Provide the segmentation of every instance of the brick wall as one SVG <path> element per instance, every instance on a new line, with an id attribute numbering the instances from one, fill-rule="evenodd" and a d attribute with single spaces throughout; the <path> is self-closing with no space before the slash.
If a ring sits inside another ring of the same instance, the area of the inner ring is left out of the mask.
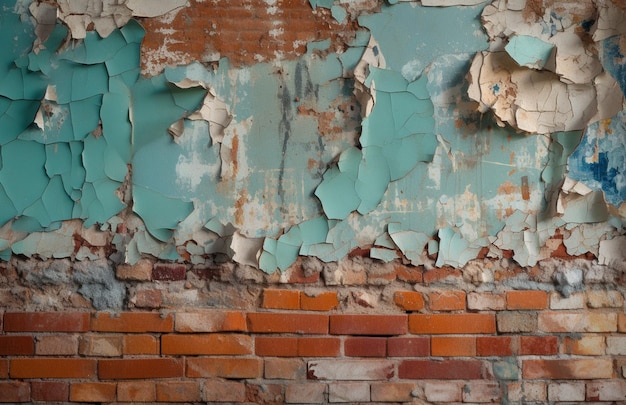
<path id="1" fill-rule="evenodd" d="M 72 297 L 81 285 L 32 285 L 33 272 L 45 273 L 46 263 L 34 270 L 15 260 L 2 266 L 2 297 L 10 296 L 8 289 L 19 295 L 5 300 L 0 331 L 0 402 L 109 403 L 154 402 L 267 403 L 454 403 L 610 402 L 626 400 L 626 326 L 623 289 L 611 269 L 585 268 L 586 288 L 563 297 L 551 280 L 564 269 L 584 265 L 586 261 L 557 261 L 532 269 L 516 269 L 502 261 L 481 263 L 499 282 L 470 282 L 470 267 L 426 270 L 418 267 L 388 266 L 355 258 L 341 266 L 300 263 L 281 275 L 268 275 L 252 268 L 227 264 L 202 267 L 143 262 L 135 267 L 119 265 L 116 272 L 127 293 L 125 306 L 115 311 L 95 311 Z M 55 302 L 37 299 L 37 290 L 59 298 L 65 309 L 54 311 Z M 30 288 L 31 294 L 20 294 L 21 288 Z M 201 298 L 181 304 L 191 296 Z"/>

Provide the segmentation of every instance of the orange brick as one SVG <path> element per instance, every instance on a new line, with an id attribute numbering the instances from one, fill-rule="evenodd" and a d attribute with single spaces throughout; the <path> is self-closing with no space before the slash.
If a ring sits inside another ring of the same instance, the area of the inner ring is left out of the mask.
<path id="1" fill-rule="evenodd" d="M 328 333 L 328 316 L 320 314 L 270 313 L 248 313 L 248 330 L 252 332 L 261 333 L 297 333 L 320 334 L 324 334 Z"/>
<path id="2" fill-rule="evenodd" d="M 300 308 L 300 291 L 295 290 L 275 289 L 265 289 L 263 292 L 262 303 L 260 307 L 270 309 L 288 309 L 294 310 Z"/>
<path id="3" fill-rule="evenodd" d="M 202 400 L 206 401 L 210 403 L 227 402 L 238 403 L 246 401 L 246 385 L 242 382 L 235 381 L 213 380 L 211 379 L 204 382 L 203 396 Z"/>
<path id="4" fill-rule="evenodd" d="M 100 379 L 139 379 L 162 378 L 173 378 L 182 377 L 184 373 L 184 359 L 164 358 L 137 358 L 133 359 L 103 359 L 98 361 L 98 375 Z"/>
<path id="5" fill-rule="evenodd" d="M 123 340 L 121 335 L 85 335 L 80 338 L 79 353 L 84 356 L 91 356 L 114 357 L 121 356 L 122 352 L 122 344 Z"/>
<path id="6" fill-rule="evenodd" d="M 339 306 L 339 302 L 336 292 L 324 292 L 314 296 L 310 296 L 303 292 L 300 297 L 301 302 L 300 303 L 302 310 L 317 311 L 328 311 L 336 308 Z"/>
<path id="7" fill-rule="evenodd" d="M 592 335 L 590 336 L 583 336 L 579 338 L 565 337 L 563 343 L 563 353 L 576 355 L 597 356 L 605 355 L 606 346 L 605 337 L 600 335 Z"/>
<path id="8" fill-rule="evenodd" d="M 203 354 L 208 355 L 240 355 L 252 353 L 252 338 L 246 335 L 226 334 L 208 334 L 194 335 L 169 334 L 161 336 L 161 353 L 167 355 L 199 355 Z"/>
<path id="9" fill-rule="evenodd" d="M 41 312 L 31 313 L 26 312 L 22 313 L 4 313 L 4 330 L 7 332 L 86 332 L 89 328 L 89 314 L 82 312 Z"/>
<path id="10" fill-rule="evenodd" d="M 466 293 L 462 291 L 438 291 L 428 294 L 429 304 L 429 308 L 434 311 L 445 311 L 464 310 L 466 307 Z"/>
<path id="11" fill-rule="evenodd" d="M 422 293 L 414 291 L 396 291 L 394 294 L 394 302 L 397 306 L 406 311 L 418 311 L 424 309 L 425 303 Z"/>
<path id="12" fill-rule="evenodd" d="M 254 378 L 261 378 L 263 371 L 263 361 L 259 358 L 242 358 L 195 357 L 191 358 L 187 358 L 186 365 L 186 376 L 191 378 L 206 377 L 216 377 L 237 379 Z"/>
<path id="13" fill-rule="evenodd" d="M 226 331 L 231 332 L 246 331 L 247 329 L 245 314 L 237 311 L 209 310 L 211 311 L 191 312 L 180 312 L 175 314 L 175 330 L 178 332 L 219 332 Z"/>
<path id="14" fill-rule="evenodd" d="M 618 331 L 621 332 L 626 332 L 626 315 L 625 313 L 621 313 L 619 314 L 618 315 Z"/>
<path id="15" fill-rule="evenodd" d="M 275 337 L 257 336 L 255 339 L 255 354 L 258 356 L 285 357 L 296 357 L 298 353 L 298 347 L 297 338 L 293 337 Z"/>
<path id="16" fill-rule="evenodd" d="M 462 274 L 460 270 L 455 268 L 444 266 L 445 267 L 436 268 L 428 270 L 423 273 L 423 282 L 426 284 L 430 284 L 447 278 L 456 279 L 462 279 Z"/>
<path id="17" fill-rule="evenodd" d="M 340 355 L 340 350 L 341 342 L 339 338 L 329 337 L 303 337 L 298 339 L 298 356 L 303 357 L 334 357 Z"/>
<path id="18" fill-rule="evenodd" d="M 73 383 L 70 387 L 70 401 L 77 402 L 106 402 L 115 401 L 116 397 L 116 383 L 88 382 L 83 382 L 81 383 Z"/>
<path id="19" fill-rule="evenodd" d="M 461 357 L 476 356 L 476 338 L 472 337 L 431 337 L 431 356 L 452 357 Z"/>
<path id="20" fill-rule="evenodd" d="M 397 277 L 399 280 L 411 283 L 421 283 L 423 280 L 423 269 L 414 267 L 402 265 L 396 265 L 395 268 Z"/>
<path id="21" fill-rule="evenodd" d="M 304 380 L 307 378 L 307 364 L 302 358 L 266 358 L 264 362 L 264 378 L 269 379 Z"/>
<path id="22" fill-rule="evenodd" d="M 33 401 L 62 402 L 67 402 L 69 399 L 69 383 L 58 381 L 33 381 L 31 384 L 31 396 Z"/>
<path id="23" fill-rule="evenodd" d="M 131 335 L 124 335 L 123 340 L 123 354 L 138 355 L 160 354 L 159 341 L 154 335 L 140 334 L 133 334 Z"/>
<path id="24" fill-rule="evenodd" d="M 125 402 L 152 402 L 156 401 L 156 393 L 155 382 L 149 381 L 121 381 L 117 383 L 117 400 Z"/>
<path id="25" fill-rule="evenodd" d="M 492 314 L 411 314 L 409 317 L 409 329 L 410 333 L 419 334 L 488 334 L 495 333 L 496 327 L 495 316 Z"/>
<path id="26" fill-rule="evenodd" d="M 156 393 L 157 401 L 162 402 L 184 402 L 188 401 L 193 402 L 201 400 L 200 389 L 200 383 L 196 381 L 169 381 L 165 382 L 156 382 Z"/>
<path id="27" fill-rule="evenodd" d="M 380 336 L 391 335 L 401 335 L 407 333 L 407 315 L 367 315 L 363 314 L 347 315 L 330 315 L 330 333 L 340 335 L 376 335 Z"/>
<path id="28" fill-rule="evenodd" d="M 531 290 L 522 290 L 518 291 L 506 291 L 507 309 L 525 310 L 538 309 L 546 309 L 548 304 L 548 295 L 545 291 Z"/>
<path id="29" fill-rule="evenodd" d="M 96 376 L 96 360 L 88 359 L 64 358 L 15 358 L 10 361 L 10 374 L 11 378 L 83 378 L 87 379 Z"/>
<path id="30" fill-rule="evenodd" d="M 173 316 L 169 314 L 163 316 L 159 313 L 143 312 L 142 313 L 128 312 L 122 313 L 116 316 L 106 312 L 100 312 L 91 317 L 91 328 L 93 331 L 106 332 L 127 332 L 134 333 L 157 332 L 173 332 Z"/>
<path id="31" fill-rule="evenodd" d="M 0 336 L 0 356 L 15 355 L 30 355 L 34 353 L 34 340 L 32 336 Z"/>

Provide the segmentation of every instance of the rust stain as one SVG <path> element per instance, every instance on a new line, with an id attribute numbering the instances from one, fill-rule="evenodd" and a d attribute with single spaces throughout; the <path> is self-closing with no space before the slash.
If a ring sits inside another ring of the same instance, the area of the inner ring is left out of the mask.
<path id="1" fill-rule="evenodd" d="M 522 176 L 521 179 L 521 191 L 522 199 L 527 201 L 530 200 L 530 193 L 528 181 L 528 176 Z"/>
<path id="2" fill-rule="evenodd" d="M 508 181 L 507 181 L 503 183 L 498 187 L 498 194 L 502 194 L 509 195 L 519 192 L 519 188 L 515 185 L 512 183 Z"/>
<path id="3" fill-rule="evenodd" d="M 248 200 L 248 194 L 245 188 L 241 193 L 234 205 L 235 209 L 234 216 L 235 224 L 239 226 L 243 226 L 244 222 L 244 207 Z"/>
<path id="4" fill-rule="evenodd" d="M 238 161 L 237 157 L 238 155 L 239 139 L 235 132 L 235 134 L 232 139 L 232 145 L 230 153 L 231 163 L 232 161 L 233 173 L 233 177 L 236 177 L 238 170 Z"/>
<path id="5" fill-rule="evenodd" d="M 194 60 L 207 63 L 215 62 L 220 58 L 227 57 L 233 66 L 241 66 L 278 59 L 293 59 L 305 53 L 307 42 L 329 39 L 333 42 L 331 49 L 345 49 L 346 45 L 355 35 L 358 25 L 356 21 L 350 21 L 342 26 L 333 19 L 329 9 L 321 8 L 313 10 L 307 0 L 277 0 L 272 8 L 262 1 L 240 0 L 215 0 L 211 1 L 189 0 L 189 6 L 179 11 L 172 20 L 161 18 L 148 18 L 141 20 L 146 32 L 142 46 L 142 70 L 148 71 L 146 63 L 162 66 L 189 63 Z"/>

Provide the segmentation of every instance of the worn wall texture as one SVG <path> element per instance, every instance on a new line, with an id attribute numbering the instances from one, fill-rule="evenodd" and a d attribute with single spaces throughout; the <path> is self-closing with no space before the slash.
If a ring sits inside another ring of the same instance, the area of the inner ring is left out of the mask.
<path id="1" fill-rule="evenodd" d="M 188 403 L 626 403 L 626 203 L 626 4 L 619 0 L 395 0 L 167 0 L 9 0 L 0 2 L 0 278 L 0 402 L 109 403 L 149 402 Z"/>

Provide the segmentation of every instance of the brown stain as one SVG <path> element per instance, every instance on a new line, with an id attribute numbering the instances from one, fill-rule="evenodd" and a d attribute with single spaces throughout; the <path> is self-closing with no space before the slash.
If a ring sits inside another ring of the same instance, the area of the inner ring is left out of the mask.
<path id="1" fill-rule="evenodd" d="M 247 190 L 241 190 L 241 194 L 234 204 L 235 211 L 234 214 L 235 225 L 243 226 L 244 222 L 244 207 L 248 200 L 248 195 Z"/>
<path id="2" fill-rule="evenodd" d="M 233 178 L 235 178 L 238 172 L 238 157 L 239 139 L 235 132 L 235 134 L 232 139 L 232 143 L 230 152 L 230 156 L 233 167 Z"/>
<path id="3" fill-rule="evenodd" d="M 500 194 L 510 195 L 515 193 L 519 193 L 519 187 L 508 181 L 506 181 L 499 186 L 497 191 L 499 195 Z"/>
<path id="4" fill-rule="evenodd" d="M 526 201 L 530 200 L 530 190 L 528 180 L 528 176 L 522 176 L 521 179 L 521 191 L 522 199 Z"/>
<path id="5" fill-rule="evenodd" d="M 232 66 L 242 66 L 255 64 L 261 60 L 270 61 L 275 60 L 278 52 L 283 60 L 294 59 L 306 52 L 306 43 L 313 41 L 332 39 L 331 49 L 345 49 L 346 45 L 355 35 L 358 25 L 356 21 L 349 21 L 343 25 L 336 22 L 328 9 L 318 8 L 314 11 L 307 0 L 277 0 L 275 12 L 268 12 L 270 6 L 261 0 L 215 0 L 211 1 L 189 0 L 189 6 L 179 11 L 171 21 L 160 18 L 144 18 L 141 22 L 146 31 L 142 46 L 143 55 L 149 55 L 152 59 L 149 63 L 155 63 L 161 66 L 184 64 L 196 60 L 202 62 L 215 62 L 215 57 L 210 54 L 228 58 Z M 146 71 L 146 58 L 142 56 L 142 69 Z M 271 35 L 270 30 L 281 30 L 275 35 Z"/>

